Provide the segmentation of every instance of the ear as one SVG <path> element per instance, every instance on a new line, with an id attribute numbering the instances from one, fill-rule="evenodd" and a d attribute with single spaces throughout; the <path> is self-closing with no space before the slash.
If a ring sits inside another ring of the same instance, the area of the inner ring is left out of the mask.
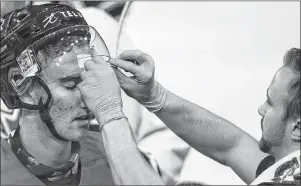
<path id="1" fill-rule="evenodd" d="M 20 99 L 25 103 L 33 105 L 37 105 L 40 99 L 40 95 L 39 97 L 41 91 L 39 90 L 41 89 L 37 83 L 33 81 L 27 88 L 27 89 L 21 96 L 20 94 Z"/>
<path id="2" fill-rule="evenodd" d="M 296 120 L 293 124 L 292 132 L 291 136 L 294 141 L 299 141 L 300 143 L 301 136 L 300 138 L 301 124 L 301 120 L 300 118 Z"/>

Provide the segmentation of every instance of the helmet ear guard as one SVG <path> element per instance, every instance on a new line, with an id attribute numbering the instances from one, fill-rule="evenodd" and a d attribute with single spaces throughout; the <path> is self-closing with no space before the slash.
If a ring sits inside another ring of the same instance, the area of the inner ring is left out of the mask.
<path id="1" fill-rule="evenodd" d="M 31 83 L 32 82 L 32 78 L 25 78 L 20 70 L 20 68 L 14 67 L 12 68 L 10 68 L 8 72 L 8 80 L 18 94 L 18 95 L 22 94 L 26 91 L 28 87 Z"/>
<path id="2" fill-rule="evenodd" d="M 24 108 L 30 110 L 47 110 L 50 106 L 50 102 L 52 98 L 51 93 L 48 87 L 45 83 L 40 77 L 36 76 L 34 76 L 33 79 L 33 81 L 38 83 L 45 91 L 47 95 L 47 98 L 45 102 L 43 104 L 43 99 L 41 98 L 39 98 L 39 100 L 37 104 L 36 105 L 30 104 L 27 103 L 23 101 L 19 98 L 19 100 L 20 108 Z"/>
<path id="3" fill-rule="evenodd" d="M 15 64 L 9 67 L 8 66 L 1 69 L 1 74 L 7 74 L 1 77 L 1 97 L 8 108 L 12 109 L 16 109 L 23 108 L 30 110 L 43 110 L 49 107 L 49 104 L 51 99 L 51 95 L 50 91 L 48 87 L 42 79 L 36 74 L 39 70 L 39 68 L 35 62 L 34 55 L 30 55 L 33 53 L 28 52 L 27 48 L 21 55 L 17 57 Z M 43 104 L 39 103 L 34 104 L 28 103 L 22 100 L 20 96 L 26 94 L 28 90 L 34 84 L 32 83 L 36 83 L 42 87 L 47 95 L 47 100 Z"/>
<path id="4" fill-rule="evenodd" d="M 45 102 L 44 100 L 44 103 L 42 98 L 39 98 L 39 100 L 38 104 L 35 105 L 27 103 L 21 100 L 19 95 L 15 95 L 11 94 L 8 90 L 6 86 L 8 84 L 3 83 L 3 80 L 1 80 L 1 97 L 3 101 L 9 109 L 17 109 L 22 108 L 30 110 L 44 110 L 48 108 L 49 108 L 51 99 L 52 99 L 51 93 L 48 87 L 45 83 L 40 77 L 36 76 L 35 76 L 31 78 L 33 82 L 37 82 L 45 91 L 47 94 L 47 98 Z"/>

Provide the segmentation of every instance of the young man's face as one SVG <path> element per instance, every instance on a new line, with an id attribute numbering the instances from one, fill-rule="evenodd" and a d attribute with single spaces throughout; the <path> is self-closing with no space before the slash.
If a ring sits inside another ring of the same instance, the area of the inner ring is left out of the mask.
<path id="1" fill-rule="evenodd" d="M 279 69 L 273 78 L 272 82 L 267 90 L 267 101 L 261 106 L 260 106 L 258 111 L 262 118 L 261 123 L 261 127 L 263 132 L 262 137 L 259 143 L 259 148 L 264 152 L 270 152 L 273 147 L 277 147 L 281 146 L 284 138 L 291 137 L 286 133 L 287 126 L 287 122 L 283 120 L 285 114 L 289 96 L 290 96 L 288 92 L 289 86 L 290 81 L 294 78 L 293 72 L 288 68 L 284 67 Z"/>
<path id="2" fill-rule="evenodd" d="M 76 55 L 74 55 L 74 51 L 71 53 L 67 53 L 64 57 L 60 59 L 62 63 L 56 67 L 46 69 L 45 71 L 49 77 L 56 79 L 54 82 L 48 81 L 47 85 L 50 90 L 53 101 L 49 113 L 52 119 L 53 124 L 58 134 L 68 140 L 76 140 L 80 139 L 87 130 L 89 126 L 89 120 L 91 119 L 92 113 L 88 109 L 81 97 L 80 91 L 77 89 L 76 85 L 82 81 L 81 79 L 80 72 L 83 70 L 79 68 L 77 61 L 75 57 L 82 54 L 89 54 L 89 50 L 87 46 L 82 48 L 75 48 L 76 52 Z M 52 58 L 52 61 L 58 61 L 59 59 Z"/>

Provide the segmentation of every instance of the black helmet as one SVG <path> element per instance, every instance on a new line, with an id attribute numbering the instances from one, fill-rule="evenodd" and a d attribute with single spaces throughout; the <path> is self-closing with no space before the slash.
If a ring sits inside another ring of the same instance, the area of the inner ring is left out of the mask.
<path id="1" fill-rule="evenodd" d="M 45 54 L 51 56 L 62 56 L 68 52 L 72 46 L 86 44 L 92 52 L 86 55 L 80 55 L 74 54 L 76 60 L 80 63 L 80 58 L 95 55 L 100 55 L 109 57 L 109 52 L 103 40 L 94 28 L 89 26 L 79 11 L 69 6 L 61 4 L 44 4 L 25 7 L 11 12 L 3 16 L 0 23 L 1 37 L 1 49 L 0 54 L 1 60 L 0 64 L 1 72 L 1 97 L 8 108 L 13 109 L 20 108 L 24 108 L 32 110 L 42 110 L 48 108 L 51 97 L 50 91 L 45 84 L 45 81 L 52 81 L 59 77 L 54 77 L 48 74 L 45 69 L 50 67 L 49 63 L 54 63 L 45 59 Z M 23 102 L 19 96 L 34 82 L 39 83 L 45 90 L 48 95 L 46 101 L 44 98 L 38 105 L 34 105 Z M 56 76 L 65 75 L 58 72 Z M 42 80 L 41 75 L 42 73 L 44 78 Z"/>

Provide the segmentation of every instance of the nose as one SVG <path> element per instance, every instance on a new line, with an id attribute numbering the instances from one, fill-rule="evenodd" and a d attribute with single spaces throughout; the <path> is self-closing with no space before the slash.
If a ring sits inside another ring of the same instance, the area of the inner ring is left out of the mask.
<path id="1" fill-rule="evenodd" d="M 81 101 L 80 106 L 83 108 L 88 108 L 83 98 L 82 97 L 81 95 Z"/>
<path id="2" fill-rule="evenodd" d="M 88 107 L 82 98 L 81 99 L 80 106 L 84 111 L 85 109 L 85 112 L 89 113 L 90 111 Z"/>
<path id="3" fill-rule="evenodd" d="M 258 108 L 258 113 L 262 116 L 264 116 L 265 113 L 264 104 L 262 105 Z"/>
<path id="4" fill-rule="evenodd" d="M 79 90 L 78 88 L 75 92 L 77 99 L 77 106 L 79 104 L 81 108 L 87 109 L 88 108 L 83 98 L 83 96 Z"/>

